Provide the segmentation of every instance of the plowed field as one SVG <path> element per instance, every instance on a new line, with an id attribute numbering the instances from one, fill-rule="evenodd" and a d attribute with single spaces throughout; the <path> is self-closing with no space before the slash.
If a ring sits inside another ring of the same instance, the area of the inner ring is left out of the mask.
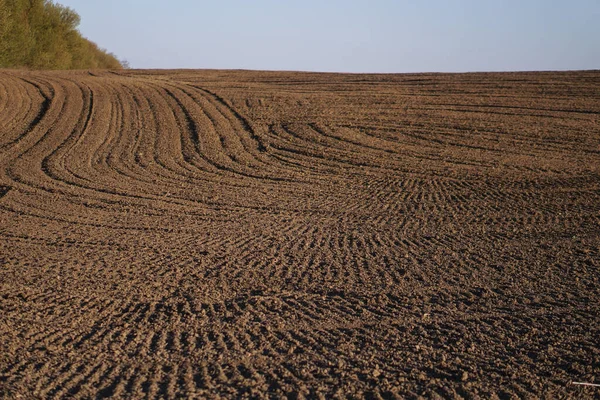
<path id="1" fill-rule="evenodd" d="M 144 397 L 152 398 L 219 397 L 455 397 L 600 397 L 600 389 L 571 382 L 600 382 L 600 72 L 462 74 L 366 75 L 217 71 L 32 72 L 0 70 L 0 397 L 47 398 Z"/>

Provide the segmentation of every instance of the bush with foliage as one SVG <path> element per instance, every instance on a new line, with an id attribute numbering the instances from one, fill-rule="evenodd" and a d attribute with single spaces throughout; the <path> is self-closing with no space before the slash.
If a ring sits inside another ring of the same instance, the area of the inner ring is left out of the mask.
<path id="1" fill-rule="evenodd" d="M 9 68 L 56 69 L 90 69 L 94 68 L 109 69 L 119 69 L 124 67 L 120 61 L 113 55 L 82 36 L 77 28 L 80 22 L 80 16 L 70 8 L 55 3 L 50 0 L 0 0 L 0 67 Z"/>

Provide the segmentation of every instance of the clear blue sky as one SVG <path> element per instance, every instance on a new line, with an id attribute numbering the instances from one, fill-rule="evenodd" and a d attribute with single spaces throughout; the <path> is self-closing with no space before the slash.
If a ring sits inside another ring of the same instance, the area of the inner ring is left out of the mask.
<path id="1" fill-rule="evenodd" d="M 440 72 L 526 70 L 600 69 L 600 0 L 362 0 L 173 0 L 169 1 L 147 0 L 56 0 L 61 4 L 73 7 L 82 17 L 80 30 L 84 35 L 123 59 L 127 59 L 133 68 L 209 68 L 365 72 Z"/>

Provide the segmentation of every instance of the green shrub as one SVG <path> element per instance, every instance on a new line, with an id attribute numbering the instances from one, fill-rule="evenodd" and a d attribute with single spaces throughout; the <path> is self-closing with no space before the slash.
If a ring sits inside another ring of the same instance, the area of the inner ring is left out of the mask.
<path id="1" fill-rule="evenodd" d="M 80 22 L 80 17 L 74 10 L 48 0 L 0 0 L 0 67 L 9 68 L 54 69 L 89 69 L 93 68 L 112 69 L 119 69 L 124 68 L 117 58 L 113 55 L 82 36 L 77 29 Z"/>

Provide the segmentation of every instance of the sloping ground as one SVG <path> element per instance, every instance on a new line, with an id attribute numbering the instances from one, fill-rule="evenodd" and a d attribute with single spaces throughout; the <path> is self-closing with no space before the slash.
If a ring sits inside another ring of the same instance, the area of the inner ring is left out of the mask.
<path id="1" fill-rule="evenodd" d="M 600 389 L 574 385 L 570 382 L 600 382 L 600 72 L 437 75 L 352 75 L 226 71 L 125 71 L 118 73 L 0 71 L 0 396 L 12 398 L 169 397 L 371 397 L 589 397 L 600 396 Z"/>

